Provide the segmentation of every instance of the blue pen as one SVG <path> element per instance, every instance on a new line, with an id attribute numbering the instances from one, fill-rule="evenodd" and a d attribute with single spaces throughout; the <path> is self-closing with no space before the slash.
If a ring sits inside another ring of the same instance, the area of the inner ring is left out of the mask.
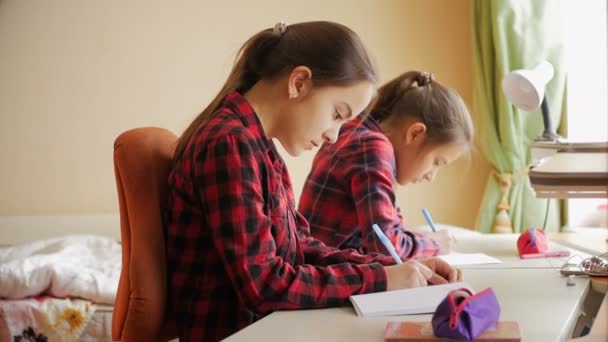
<path id="1" fill-rule="evenodd" d="M 373 224 L 372 227 L 376 234 L 394 259 L 397 264 L 401 264 L 402 263 L 401 259 L 397 254 L 394 248 L 394 247 L 388 238 L 382 231 L 377 224 Z"/>
<path id="2" fill-rule="evenodd" d="M 426 208 L 424 208 L 423 207 L 422 212 L 425 218 L 433 232 L 436 232 L 437 230 L 430 215 L 430 214 Z"/>

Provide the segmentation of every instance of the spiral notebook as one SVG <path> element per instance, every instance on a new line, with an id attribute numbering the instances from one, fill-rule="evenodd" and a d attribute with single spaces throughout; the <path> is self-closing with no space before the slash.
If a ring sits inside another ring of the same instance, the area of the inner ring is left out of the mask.
<path id="1" fill-rule="evenodd" d="M 472 290 L 471 286 L 464 282 L 453 283 L 406 289 L 350 296 L 350 300 L 353 305 L 358 316 L 363 317 L 393 316 L 398 315 L 423 314 L 433 313 L 441 301 L 445 298 L 450 291 L 461 288 L 467 288 Z"/>

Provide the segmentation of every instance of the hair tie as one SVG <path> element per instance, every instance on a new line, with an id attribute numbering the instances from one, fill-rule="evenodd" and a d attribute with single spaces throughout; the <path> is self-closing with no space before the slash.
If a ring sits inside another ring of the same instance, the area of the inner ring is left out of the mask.
<path id="1" fill-rule="evenodd" d="M 284 22 L 279 22 L 274 26 L 273 31 L 274 32 L 278 34 L 282 35 L 286 32 L 287 28 L 288 25 Z"/>
<path id="2" fill-rule="evenodd" d="M 420 76 L 417 81 L 418 81 L 418 86 L 425 86 L 429 84 L 434 80 L 434 76 L 432 73 L 428 72 L 422 72 L 420 75 Z"/>

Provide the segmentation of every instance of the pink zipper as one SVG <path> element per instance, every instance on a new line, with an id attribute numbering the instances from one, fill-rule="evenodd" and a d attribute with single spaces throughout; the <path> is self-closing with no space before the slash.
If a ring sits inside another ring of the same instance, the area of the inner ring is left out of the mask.
<path id="1" fill-rule="evenodd" d="M 472 300 L 489 292 L 492 288 L 487 288 L 484 290 L 473 295 L 470 289 L 465 288 L 462 288 L 451 291 L 448 296 L 448 300 L 452 310 L 452 313 L 450 314 L 449 327 L 452 329 L 456 329 L 460 314 L 464 308 L 465 305 Z M 470 295 L 464 299 L 457 307 L 455 301 L 453 294 L 459 291 L 464 291 Z"/>

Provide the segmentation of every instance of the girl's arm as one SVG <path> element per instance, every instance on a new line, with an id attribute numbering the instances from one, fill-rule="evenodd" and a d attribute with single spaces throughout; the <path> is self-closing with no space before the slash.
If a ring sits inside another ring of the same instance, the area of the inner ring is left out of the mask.
<path id="1" fill-rule="evenodd" d="M 248 139 L 244 133 L 223 136 L 201 146 L 195 155 L 195 175 L 204 212 L 208 218 L 208 226 L 203 228 L 210 230 L 214 245 L 221 259 L 223 267 L 241 301 L 252 310 L 261 314 L 280 309 L 295 309 L 333 306 L 345 303 L 350 295 L 387 290 L 386 273 L 380 263 L 358 265 L 346 263 L 324 267 L 309 264 L 293 265 L 277 254 L 277 249 L 290 242 L 279 240 L 290 238 L 288 233 L 271 231 L 271 219 L 265 212 L 260 170 L 264 167 L 256 158 L 253 139 Z M 197 232 L 188 233 L 188 239 L 197 239 Z"/>
<path id="2" fill-rule="evenodd" d="M 317 265 L 328 265 L 348 262 L 358 264 L 363 264 L 377 262 L 385 266 L 394 265 L 395 261 L 389 256 L 379 253 L 362 254 L 354 249 L 339 249 L 334 247 L 328 246 L 321 241 L 310 236 L 310 229 L 308 223 L 304 217 L 298 213 L 297 216 L 299 237 L 305 256 L 305 263 L 309 263 Z"/>
<path id="3" fill-rule="evenodd" d="M 346 178 L 350 180 L 351 196 L 355 202 L 359 226 L 361 230 L 363 241 L 363 246 L 366 251 L 388 253 L 373 231 L 372 225 L 377 223 L 394 245 L 398 254 L 403 258 L 417 258 L 433 256 L 439 254 L 439 246 L 437 242 L 428 237 L 405 229 L 402 218 L 396 203 L 393 181 L 394 159 L 393 150 L 386 147 L 386 142 L 379 139 L 362 139 L 359 144 L 363 150 L 350 163 L 345 163 L 350 169 Z"/>

